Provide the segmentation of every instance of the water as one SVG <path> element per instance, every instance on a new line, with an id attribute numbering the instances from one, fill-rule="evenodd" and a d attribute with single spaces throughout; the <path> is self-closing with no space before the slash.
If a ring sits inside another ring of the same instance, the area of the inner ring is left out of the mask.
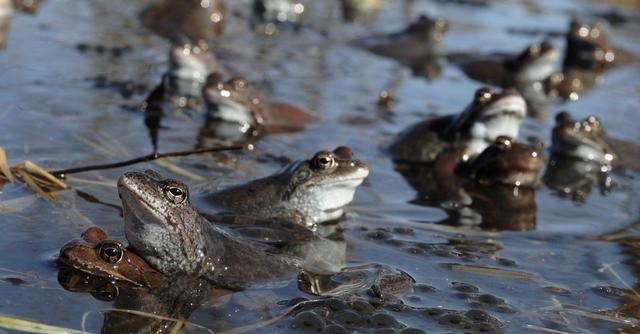
<path id="1" fill-rule="evenodd" d="M 632 171 L 614 175 L 617 186 L 605 197 L 594 191 L 581 204 L 559 196 L 544 186 L 536 188 L 537 218 L 531 232 L 485 232 L 477 227 L 438 225 L 447 215 L 441 208 L 414 205 L 415 192 L 394 169 L 384 149 L 395 133 L 431 113 L 443 114 L 461 111 L 479 84 L 466 79 L 461 71 L 443 61 L 442 75 L 431 81 L 412 76 L 408 68 L 351 46 L 348 42 L 376 31 L 387 32 L 402 28 L 416 13 L 425 12 L 450 19 L 450 29 L 443 42 L 443 51 L 519 51 L 523 46 L 542 37 L 506 33 L 511 28 L 565 31 L 572 13 L 586 17 L 607 10 L 609 5 L 586 1 L 497 2 L 485 8 L 421 1 L 390 1 L 372 24 L 344 24 L 340 19 L 337 5 L 332 2 L 312 2 L 307 6 L 311 15 L 305 29 L 269 37 L 252 34 L 243 18 L 247 16 L 246 2 L 233 2 L 235 12 L 220 43 L 224 48 L 222 63 L 260 84 L 271 95 L 318 112 L 323 118 L 301 133 L 269 136 L 259 141 L 256 151 L 225 159 L 205 155 L 173 159 L 176 165 L 205 179 L 196 181 L 149 162 L 132 169 L 155 168 L 165 176 L 183 179 L 195 189 L 263 176 L 282 167 L 277 161 L 263 156 L 283 156 L 293 159 L 307 158 L 317 151 L 347 144 L 372 172 L 358 192 L 343 223 L 347 263 L 377 262 L 400 268 L 414 277 L 420 287 L 402 299 L 411 308 L 403 311 L 382 308 L 376 313 L 392 315 L 399 323 L 431 332 L 481 332 L 477 324 L 465 329 L 463 313 L 475 308 L 486 311 L 505 333 L 543 332 L 539 327 L 569 332 L 612 333 L 636 321 L 632 307 L 620 319 L 612 316 L 626 301 L 605 287 L 625 289 L 638 285 L 635 249 L 616 243 L 595 240 L 600 235 L 625 227 L 638 218 L 639 173 Z M 168 43 L 142 27 L 137 18 L 139 3 L 59 0 L 45 2 L 35 16 L 13 15 L 6 48 L 0 51 L 0 142 L 12 163 L 27 159 L 52 169 L 121 160 L 149 153 L 151 148 L 141 114 L 129 110 L 141 104 L 144 93 L 125 98 L 115 88 L 94 88 L 96 76 L 154 87 L 165 68 Z M 118 210 L 83 200 L 72 190 L 63 192 L 55 204 L 38 198 L 22 184 L 7 184 L 0 195 L 0 313 L 78 329 L 86 312 L 94 329 L 100 324 L 99 310 L 112 307 L 111 303 L 64 290 L 58 283 L 54 255 L 65 242 L 78 237 L 85 228 L 98 224 L 114 238 L 124 239 Z M 550 114 L 567 108 L 579 119 L 593 113 L 600 117 L 610 135 L 640 144 L 635 112 L 640 108 L 640 65 L 612 69 L 601 78 L 596 88 L 585 93 L 577 102 L 551 105 Z M 242 292 L 207 303 L 189 317 L 194 324 L 221 331 L 274 318 L 286 308 L 278 302 L 304 293 L 263 290 Z M 160 151 L 194 148 L 204 117 L 200 114 L 167 120 L 160 134 Z M 108 203 L 119 204 L 114 181 L 129 168 L 77 174 L 68 183 Z M 637 20 L 607 29 L 615 45 L 640 53 Z M 521 137 L 535 134 L 549 144 L 553 117 L 525 120 Z M 76 50 L 77 43 L 132 47 L 120 57 Z M 389 117 L 380 117 L 375 104 L 379 90 L 390 89 L 397 98 Z M 263 323 L 255 332 L 292 331 L 297 319 L 290 315 L 271 323 Z M 425 315 L 436 307 L 453 310 L 443 315 Z M 622 12 L 638 17 L 637 9 L 623 7 Z M 474 266 L 486 266 L 503 271 L 477 271 Z M 205 332 L 191 324 L 184 331 Z M 363 332 L 372 331 L 370 323 L 361 325 Z M 562 47 L 565 41 L 555 38 L 554 45 Z M 309 305 L 317 311 L 325 306 Z"/>

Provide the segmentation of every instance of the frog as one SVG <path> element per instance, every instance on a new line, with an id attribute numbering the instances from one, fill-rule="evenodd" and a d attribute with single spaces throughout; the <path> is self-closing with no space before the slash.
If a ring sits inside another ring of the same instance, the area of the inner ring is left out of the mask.
<path id="1" fill-rule="evenodd" d="M 414 165 L 400 164 L 395 167 L 418 193 L 412 204 L 442 207 L 450 216 L 440 223 L 448 225 L 477 224 L 481 229 L 496 230 L 529 230 L 535 228 L 535 188 L 539 182 L 539 174 L 545 163 L 544 147 L 540 139 L 533 137 L 529 138 L 527 143 L 518 142 L 507 136 L 500 136 L 477 157 L 466 160 L 461 157 L 466 156 L 464 147 L 454 147 L 444 152 L 433 165 Z M 515 210 L 503 210 L 506 206 Z"/>
<path id="2" fill-rule="evenodd" d="M 528 143 L 520 143 L 507 136 L 499 136 L 492 145 L 488 147 L 479 155 L 473 160 L 459 164 L 456 170 L 457 174 L 467 178 L 472 178 L 481 183 L 498 183 L 508 185 L 534 187 L 538 181 L 538 175 L 545 163 L 544 146 L 541 140 L 535 137 L 528 138 Z"/>
<path id="3" fill-rule="evenodd" d="M 541 42 L 529 44 L 520 52 L 516 54 L 502 53 L 494 53 L 485 55 L 481 55 L 464 53 L 452 53 L 447 55 L 447 59 L 451 62 L 460 66 L 467 76 L 473 79 L 487 84 L 496 85 L 504 88 L 521 86 L 536 82 L 543 82 L 556 72 L 555 66 L 560 57 L 560 50 L 553 45 L 548 39 Z"/>
<path id="4" fill-rule="evenodd" d="M 122 242 L 108 238 L 107 233 L 97 227 L 91 227 L 82 233 L 82 239 L 70 241 L 61 248 L 58 259 L 62 263 L 89 274 L 125 282 L 141 287 L 151 287 L 158 286 L 164 278 L 163 274 L 154 269 L 134 252 L 126 248 Z"/>
<path id="5" fill-rule="evenodd" d="M 394 138 L 388 149 L 392 159 L 396 162 L 433 164 L 441 153 L 455 146 L 462 146 L 466 155 L 465 159 L 472 158 L 479 154 L 493 142 L 498 136 L 503 135 L 517 138 L 520 125 L 527 112 L 527 104 L 521 94 L 515 89 L 506 89 L 500 92 L 488 87 L 481 87 L 475 91 L 473 100 L 462 113 L 429 118 L 408 127 Z"/>
<path id="6" fill-rule="evenodd" d="M 228 210 L 236 214 L 241 214 L 264 219 L 275 219 L 291 221 L 312 228 L 317 224 L 328 222 L 341 218 L 344 213 L 344 207 L 352 201 L 356 190 L 369 174 L 368 166 L 363 162 L 353 158 L 353 151 L 348 146 L 341 146 L 331 151 L 320 151 L 314 154 L 310 159 L 294 161 L 289 164 L 282 170 L 274 174 L 239 185 L 206 194 L 202 199 L 223 210 Z"/>
<path id="7" fill-rule="evenodd" d="M 640 164 L 636 157 L 640 155 L 640 145 L 610 136 L 606 132 L 600 119 L 594 115 L 590 115 L 582 120 L 576 120 L 567 110 L 557 113 L 555 120 L 556 123 L 552 131 L 551 157 L 543 179 L 546 185 L 564 195 L 568 196 L 578 202 L 584 202 L 595 184 L 603 195 L 611 191 L 612 183 L 611 172 L 617 170 L 640 170 Z"/>
<path id="8" fill-rule="evenodd" d="M 318 120 L 318 116 L 312 112 L 285 102 L 267 99 L 259 90 L 255 88 L 240 76 L 234 76 L 225 80 L 222 73 L 215 72 L 209 75 L 205 85 L 202 90 L 202 94 L 205 104 L 208 118 L 218 121 L 237 125 L 238 131 L 245 133 L 257 132 L 272 133 L 280 133 L 298 131 L 302 130 L 309 124 Z"/>
<path id="9" fill-rule="evenodd" d="M 448 25 L 447 21 L 441 18 L 431 18 L 425 15 L 420 15 L 414 22 L 410 23 L 408 27 L 401 31 L 395 32 L 385 35 L 379 35 L 368 37 L 362 40 L 357 41 L 356 44 L 367 49 L 376 54 L 396 59 L 401 61 L 418 59 L 437 54 L 438 50 L 439 44 L 448 30 Z"/>
<path id="10" fill-rule="evenodd" d="M 117 186 L 123 208 L 125 236 L 133 250 L 157 270 L 168 276 L 186 275 L 205 279 L 217 287 L 233 291 L 242 290 L 263 279 L 276 280 L 290 276 L 298 271 L 299 264 L 292 258 L 270 254 L 255 244 L 241 239 L 203 217 L 190 202 L 189 189 L 184 183 L 173 179 L 163 179 L 157 172 L 149 170 L 144 172 L 127 172 L 118 179 Z"/>
<path id="11" fill-rule="evenodd" d="M 614 47 L 609 40 L 603 26 L 600 22 L 592 23 L 586 23 L 574 17 L 569 24 L 569 28 L 565 36 L 567 45 L 563 62 L 563 78 L 553 88 L 561 98 L 572 100 L 577 100 L 582 93 L 595 85 L 599 76 L 604 72 L 611 68 L 632 63 L 640 62 L 640 57 L 632 52 L 621 48 Z"/>
<path id="12" fill-rule="evenodd" d="M 416 75 L 423 75 L 430 79 L 436 78 L 439 74 L 441 69 L 437 61 L 440 43 L 448 30 L 448 22 L 442 18 L 431 18 L 425 15 L 420 15 L 414 22 L 410 23 L 408 27 L 401 31 L 394 32 L 389 34 L 370 36 L 354 41 L 354 45 L 366 49 L 375 54 L 393 59 L 410 67 Z"/>
<path id="13" fill-rule="evenodd" d="M 576 158 L 597 163 L 602 165 L 611 167 L 618 158 L 618 155 L 610 143 L 599 119 L 595 116 L 591 115 L 580 121 L 575 120 L 569 112 L 564 111 L 557 114 L 555 118 L 555 125 L 552 131 L 552 144 L 551 149 L 554 153 Z"/>
<path id="14" fill-rule="evenodd" d="M 214 40 L 222 35 L 224 31 L 226 12 L 226 6 L 222 0 L 187 0 L 178 2 L 169 0 L 156 2 L 144 8 L 140 15 L 143 24 L 157 34 L 168 39 L 183 38 L 195 44 L 202 45 L 210 45 Z"/>

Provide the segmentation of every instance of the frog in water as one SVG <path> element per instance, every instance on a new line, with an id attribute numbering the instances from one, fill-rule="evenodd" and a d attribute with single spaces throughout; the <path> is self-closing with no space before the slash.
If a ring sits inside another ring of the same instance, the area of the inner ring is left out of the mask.
<path id="1" fill-rule="evenodd" d="M 164 84 L 170 95 L 182 97 L 201 98 L 201 90 L 205 83 L 208 75 L 213 72 L 222 71 L 214 53 L 206 44 L 196 44 L 186 41 L 176 41 L 172 46 L 169 53 L 169 68 Z"/>
<path id="2" fill-rule="evenodd" d="M 528 143 L 520 143 L 507 136 L 500 136 L 477 157 L 464 161 L 464 147 L 455 147 L 444 152 L 433 165 L 397 164 L 396 168 L 418 193 L 413 203 L 430 206 L 439 206 L 450 203 L 457 203 L 453 206 L 444 205 L 450 216 L 441 223 L 449 225 L 478 224 L 485 229 L 532 229 L 535 225 L 535 204 L 534 187 L 538 181 L 538 176 L 544 164 L 543 143 L 536 138 L 530 138 Z M 514 211 L 505 211 L 504 207 L 518 208 Z M 475 214 L 469 215 L 468 207 Z"/>
<path id="3" fill-rule="evenodd" d="M 207 82 L 203 88 L 202 93 L 207 108 L 207 117 L 232 124 L 237 124 L 241 131 L 246 132 L 250 130 L 262 129 L 268 133 L 288 132 L 301 130 L 308 124 L 317 120 L 317 116 L 310 112 L 284 102 L 268 100 L 245 80 L 239 77 L 234 77 L 225 81 L 221 73 L 213 73 L 207 78 Z"/>
<path id="4" fill-rule="evenodd" d="M 549 41 L 545 41 L 528 45 L 525 49 L 518 54 L 510 54 L 498 53 L 479 56 L 475 54 L 451 54 L 447 55 L 447 59 L 451 62 L 460 66 L 467 76 L 475 80 L 485 83 L 499 86 L 504 88 L 511 87 L 517 87 L 520 85 L 536 82 L 543 82 L 555 72 L 555 67 L 560 55 L 559 49 L 553 46 Z"/>
<path id="5" fill-rule="evenodd" d="M 611 166 L 619 158 L 611 145 L 605 132 L 598 118 L 594 116 L 589 116 L 582 121 L 574 120 L 568 112 L 561 112 L 556 115 L 556 124 L 552 131 L 552 152 L 555 153 L 597 163 L 606 166 Z"/>
<path id="6" fill-rule="evenodd" d="M 588 24 L 573 18 L 570 23 L 569 29 L 566 34 L 566 46 L 563 64 L 563 79 L 555 85 L 555 89 L 561 97 L 574 100 L 578 98 L 580 93 L 594 86 L 599 75 L 610 68 L 640 61 L 638 55 L 626 50 L 612 46 L 601 24 Z"/>
<path id="7" fill-rule="evenodd" d="M 163 274 L 150 267 L 145 261 L 132 251 L 127 249 L 122 243 L 116 240 L 110 240 L 105 232 L 99 228 L 93 227 L 86 230 L 82 235 L 83 240 L 74 240 L 64 245 L 61 249 L 59 255 L 59 261 L 76 269 L 95 276 L 103 277 L 127 282 L 138 286 L 149 287 L 158 286 L 164 278 Z"/>
<path id="8" fill-rule="evenodd" d="M 498 136 L 503 135 L 516 138 L 518 134 L 520 125 L 527 112 L 526 102 L 517 90 L 509 89 L 499 93 L 488 87 L 482 87 L 476 91 L 473 100 L 462 113 L 443 116 L 425 120 L 407 128 L 396 137 L 388 149 L 394 161 L 414 163 L 433 163 L 442 152 L 456 145 L 465 146 L 467 158 L 473 157 L 479 154 L 493 142 Z"/>
<path id="9" fill-rule="evenodd" d="M 406 29 L 386 35 L 372 36 L 356 42 L 359 46 L 363 47 L 376 54 L 396 59 L 402 62 L 409 62 L 430 56 L 437 55 L 439 44 L 448 30 L 448 23 L 443 19 L 439 18 L 433 19 L 422 14 L 416 21 L 411 23 Z"/>
<path id="10" fill-rule="evenodd" d="M 0 0 L 0 49 L 4 48 L 6 42 L 6 38 L 9 30 L 10 25 L 11 17 L 13 13 L 13 5 L 11 0 Z"/>
<path id="11" fill-rule="evenodd" d="M 229 210 L 236 214 L 240 214 L 262 219 L 275 219 L 291 221 L 311 227 L 316 224 L 340 218 L 344 214 L 343 208 L 352 201 L 356 189 L 368 175 L 369 171 L 366 164 L 353 158 L 352 150 L 345 146 L 337 147 L 333 152 L 325 151 L 317 152 L 311 159 L 292 162 L 281 172 L 244 184 L 232 187 L 206 195 L 204 200 L 222 209 Z"/>
<path id="12" fill-rule="evenodd" d="M 297 271 L 298 263 L 287 257 L 269 254 L 254 244 L 241 240 L 207 220 L 190 204 L 188 187 L 180 181 L 162 178 L 155 171 L 125 173 L 118 181 L 118 191 L 122 201 L 125 224 L 125 235 L 132 248 L 155 269 L 167 275 L 181 274 L 202 277 L 219 287 L 231 290 L 242 290 L 257 280 L 282 277 Z"/>
<path id="13" fill-rule="evenodd" d="M 387 57 L 392 58 L 412 68 L 416 75 L 426 75 L 428 79 L 437 77 L 440 71 L 439 65 L 437 61 L 440 43 L 448 29 L 448 22 L 441 18 L 432 19 L 422 14 L 416 21 L 411 23 L 407 28 L 401 31 L 385 35 L 376 35 L 355 41 L 355 45 L 366 49 L 375 54 Z"/>
<path id="14" fill-rule="evenodd" d="M 543 143 L 537 138 L 529 138 L 529 144 L 516 142 L 511 138 L 507 136 L 499 136 L 492 145 L 487 148 L 478 156 L 469 162 L 460 163 L 457 168 L 456 173 L 461 176 L 474 179 L 478 182 L 485 183 L 497 183 L 516 186 L 535 186 L 538 180 L 538 175 L 545 162 L 545 158 L 543 152 Z"/>

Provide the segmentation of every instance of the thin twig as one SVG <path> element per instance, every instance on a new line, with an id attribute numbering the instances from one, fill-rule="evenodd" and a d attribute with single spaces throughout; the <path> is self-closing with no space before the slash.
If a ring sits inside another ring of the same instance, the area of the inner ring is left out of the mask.
<path id="1" fill-rule="evenodd" d="M 127 166 L 138 163 L 156 160 L 161 158 L 181 156 L 213 152 L 241 150 L 245 147 L 238 145 L 235 146 L 219 147 L 198 149 L 192 150 L 168 152 L 155 154 L 151 154 L 128 160 L 113 163 L 94 165 L 85 166 L 74 168 L 65 169 L 50 171 L 49 173 L 59 178 L 64 179 L 69 174 L 79 173 L 83 172 L 116 168 Z"/>

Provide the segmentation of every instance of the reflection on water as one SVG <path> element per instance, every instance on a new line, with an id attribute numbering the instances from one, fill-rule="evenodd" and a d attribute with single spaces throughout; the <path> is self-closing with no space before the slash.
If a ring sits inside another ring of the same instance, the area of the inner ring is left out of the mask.
<path id="1" fill-rule="evenodd" d="M 255 138 L 256 151 L 233 154 L 189 156 L 162 163 L 148 162 L 133 169 L 155 168 L 200 190 L 272 174 L 287 162 L 327 148 L 347 145 L 369 166 L 370 175 L 358 190 L 345 218 L 327 229 L 314 243 L 299 234 L 298 246 L 278 250 L 295 254 L 317 271 L 374 263 L 380 266 L 364 270 L 407 273 L 416 282 L 385 300 L 385 291 L 371 287 L 351 296 L 321 297 L 299 290 L 296 281 L 285 287 L 266 286 L 235 293 L 209 291 L 202 282 L 176 280 L 173 284 L 143 293 L 138 289 L 59 272 L 51 255 L 89 226 L 98 225 L 116 239 L 124 240 L 121 214 L 111 206 L 118 201 L 114 181 L 128 168 L 79 174 L 66 180 L 78 191 L 61 192 L 57 203 L 44 202 L 18 183 L 4 183 L 0 197 L 0 214 L 3 228 L 0 241 L 0 312 L 60 326 L 79 328 L 84 314 L 114 307 L 164 313 L 175 319 L 190 321 L 184 329 L 204 332 L 243 328 L 251 332 L 298 332 L 303 328 L 336 333 L 354 331 L 373 333 L 385 327 L 387 332 L 519 333 L 526 332 L 612 333 L 637 331 L 637 300 L 628 288 L 637 286 L 636 246 L 630 240 L 595 238 L 613 231 L 628 237 L 637 234 L 636 225 L 623 229 L 639 216 L 635 146 L 640 142 L 634 117 L 640 105 L 637 92 L 640 69 L 633 61 L 597 73 L 592 88 L 581 91 L 577 101 L 561 102 L 532 86 L 535 98 L 550 115 L 568 108 L 577 120 L 596 114 L 612 137 L 626 139 L 621 159 L 628 160 L 603 179 L 599 171 L 583 161 L 570 161 L 553 155 L 545 167 L 543 183 L 530 188 L 467 183 L 457 188 L 456 180 L 435 176 L 432 171 L 392 164 L 387 149 L 393 137 L 406 127 L 430 116 L 458 113 L 479 86 L 442 55 L 461 53 L 482 55 L 492 53 L 518 54 L 528 45 L 547 39 L 564 53 L 571 14 L 591 23 L 610 8 L 607 3 L 458 1 L 386 1 L 378 13 L 359 8 L 362 18 L 346 24 L 340 11 L 350 1 L 306 2 L 298 30 L 278 25 L 278 33 L 268 35 L 251 32 L 252 1 L 226 1 L 226 13 L 218 16 L 207 6 L 192 13 L 171 3 L 83 1 L 44 1 L 32 17 L 14 8 L 5 46 L 0 52 L 0 143 L 11 161 L 30 160 L 51 169 L 122 160 L 152 152 L 158 146 L 163 152 L 216 144 L 219 133 L 237 135 L 238 126 L 226 127 L 207 117 L 201 107 L 183 113 L 170 108 L 170 97 L 140 113 L 140 107 L 170 67 L 166 37 L 190 18 L 209 23 L 224 17 L 224 32 L 196 29 L 191 32 L 200 39 L 213 40 L 218 62 L 240 74 L 267 96 L 316 112 L 321 118 L 298 132 L 270 134 Z M 432 55 L 420 59 L 429 80 L 412 75 L 412 69 L 398 63 L 393 57 L 380 57 L 355 44 L 402 31 L 421 14 L 447 19 L 447 29 Z M 155 332 L 160 326 L 168 330 L 183 323 L 113 311 L 104 316 L 105 332 Z M 630 20 L 614 27 L 602 26 L 613 47 L 638 54 L 637 23 Z M 524 119 L 519 139 L 538 135 L 549 147 L 552 118 Z M 288 236 L 256 226 L 239 232 L 277 249 Z M 341 286 L 340 278 L 319 276 L 312 282 L 316 288 Z M 394 98 L 382 111 L 376 104 L 379 92 L 387 90 Z M 151 25 L 138 17 L 144 7 L 153 19 Z M 589 79 L 563 81 L 584 86 Z M 407 287 L 390 279 L 386 287 Z M 622 13 L 637 17 L 628 7 Z"/>

